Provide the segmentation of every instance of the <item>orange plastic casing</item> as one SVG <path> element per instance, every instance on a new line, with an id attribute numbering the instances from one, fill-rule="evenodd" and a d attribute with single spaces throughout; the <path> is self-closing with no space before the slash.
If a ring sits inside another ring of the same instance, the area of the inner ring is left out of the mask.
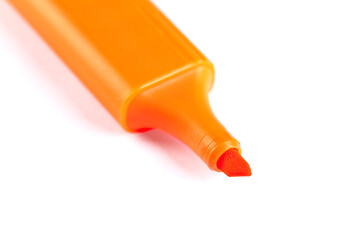
<path id="1" fill-rule="evenodd" d="M 154 128 L 160 129 L 180 139 L 197 153 L 211 169 L 219 171 L 216 166 L 216 162 L 225 151 L 234 148 L 240 149 L 239 142 L 235 140 L 215 118 L 209 106 L 207 95 L 212 86 L 214 78 L 214 69 L 212 64 L 149 0 L 9 0 L 40 34 L 88 88 L 126 130 L 131 131 L 142 131 Z"/>

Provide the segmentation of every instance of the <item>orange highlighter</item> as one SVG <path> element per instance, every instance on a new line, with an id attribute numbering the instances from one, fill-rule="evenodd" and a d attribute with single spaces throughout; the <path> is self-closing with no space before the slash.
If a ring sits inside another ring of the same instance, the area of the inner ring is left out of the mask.
<path id="1" fill-rule="evenodd" d="M 208 101 L 208 93 L 212 87 L 214 79 L 214 68 L 212 64 L 149 0 L 8 0 L 28 21 L 120 124 L 129 132 L 141 132 L 153 129 L 159 129 L 178 138 L 192 149 L 212 170 L 224 172 L 227 176 L 251 176 L 250 165 L 242 158 L 239 142 L 230 135 L 213 114 Z"/>

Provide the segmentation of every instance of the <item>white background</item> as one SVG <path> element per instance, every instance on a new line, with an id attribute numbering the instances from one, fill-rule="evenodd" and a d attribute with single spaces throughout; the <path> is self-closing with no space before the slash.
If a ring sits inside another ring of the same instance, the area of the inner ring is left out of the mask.
<path id="1" fill-rule="evenodd" d="M 253 176 L 249 178 L 229 178 L 220 173 L 212 172 L 184 145 L 171 137 L 155 131 L 142 134 L 127 134 L 111 117 L 49 48 L 4 0 L 0 0 L 0 239 L 88 239 L 344 239 L 360 239 L 360 111 L 360 4 L 358 0 L 351 1 L 341 0 L 265 1 L 158 0 L 154 1 L 170 18 L 214 63 L 217 71 L 215 87 L 210 96 L 214 111 L 223 123 L 242 142 L 243 154 L 252 167 Z"/>

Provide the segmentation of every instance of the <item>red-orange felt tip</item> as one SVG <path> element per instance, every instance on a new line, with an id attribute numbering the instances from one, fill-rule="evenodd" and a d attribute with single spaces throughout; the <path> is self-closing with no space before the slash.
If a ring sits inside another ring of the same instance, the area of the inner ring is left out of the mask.
<path id="1" fill-rule="evenodd" d="M 226 151 L 219 159 L 217 163 L 217 168 L 222 171 L 228 176 L 230 177 L 251 176 L 252 174 L 251 170 L 249 165 L 245 160 L 240 154 L 238 149 L 233 148 Z"/>

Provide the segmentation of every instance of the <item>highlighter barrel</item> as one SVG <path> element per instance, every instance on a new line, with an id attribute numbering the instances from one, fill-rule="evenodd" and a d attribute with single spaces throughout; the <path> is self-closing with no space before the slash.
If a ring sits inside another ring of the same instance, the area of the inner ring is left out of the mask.
<path id="1" fill-rule="evenodd" d="M 166 17 L 148 0 L 9 0 L 27 20 L 112 115 L 127 131 L 136 132 L 154 128 L 162 130 L 178 138 L 190 147 L 211 169 L 225 172 L 228 176 L 251 175 L 250 168 L 240 155 L 240 145 L 216 119 L 210 108 L 207 97 L 214 80 L 214 69 L 212 64 Z M 233 152 L 234 148 L 236 153 L 228 155 L 229 151 Z M 241 166 L 241 170 L 234 170 Z"/>

